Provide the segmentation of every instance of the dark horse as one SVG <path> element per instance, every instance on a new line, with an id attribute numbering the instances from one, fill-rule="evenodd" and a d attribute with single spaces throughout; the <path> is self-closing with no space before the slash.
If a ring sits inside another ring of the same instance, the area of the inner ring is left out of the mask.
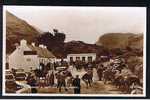
<path id="1" fill-rule="evenodd" d="M 115 71 L 114 73 L 111 69 L 107 69 L 103 72 L 103 76 L 104 84 L 105 84 L 109 81 L 113 82 L 115 80 L 113 80 L 115 76 Z"/>
<path id="2" fill-rule="evenodd" d="M 91 85 L 93 81 L 92 79 L 93 77 L 93 72 L 91 71 L 89 71 L 83 75 L 82 79 L 85 83 L 87 85 L 87 89 L 89 85 L 91 87 L 93 85 Z"/>
<path id="3" fill-rule="evenodd" d="M 131 92 L 130 87 L 133 83 L 140 85 L 140 81 L 138 77 L 134 76 L 127 76 L 125 77 L 121 75 L 115 78 L 113 83 L 114 83 L 115 86 L 125 92 L 130 93 Z"/>

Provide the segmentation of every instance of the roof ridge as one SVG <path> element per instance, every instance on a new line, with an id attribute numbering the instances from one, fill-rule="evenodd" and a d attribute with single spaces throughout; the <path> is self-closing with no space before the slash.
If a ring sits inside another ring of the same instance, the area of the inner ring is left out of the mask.
<path id="1" fill-rule="evenodd" d="M 46 48 L 42 48 L 37 46 L 33 46 L 28 44 L 27 46 L 31 49 L 37 51 L 37 53 L 40 57 L 53 58 L 55 57 L 53 53 Z"/>

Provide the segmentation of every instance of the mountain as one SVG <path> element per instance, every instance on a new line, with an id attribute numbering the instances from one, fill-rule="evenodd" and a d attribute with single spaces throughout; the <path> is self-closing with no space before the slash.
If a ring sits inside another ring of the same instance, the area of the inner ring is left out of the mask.
<path id="1" fill-rule="evenodd" d="M 93 44 L 88 44 L 81 41 L 72 41 L 65 43 L 64 48 L 65 48 L 65 52 L 66 54 L 77 53 L 96 53 L 98 57 L 99 56 L 104 55 L 108 55 L 108 51 L 102 46 L 100 46 Z"/>
<path id="2" fill-rule="evenodd" d="M 113 52 L 113 53 L 117 51 L 117 54 L 120 54 L 121 50 L 118 50 L 118 48 L 123 49 L 127 47 L 138 49 L 143 47 L 143 34 L 124 33 L 111 33 L 105 34 L 99 38 L 99 40 L 95 43 L 97 44 L 89 44 L 85 43 L 82 41 L 76 41 L 64 42 L 67 34 L 61 33 L 56 29 L 52 30 L 55 32 L 43 32 L 37 28 L 29 24 L 25 21 L 19 18 L 7 11 L 6 14 L 6 51 L 7 53 L 11 53 L 15 48 L 15 43 L 20 43 L 18 42 L 22 39 L 26 39 L 28 42 L 29 43 L 33 41 L 38 45 L 39 44 L 43 44 L 47 46 L 48 50 L 49 50 L 58 58 L 66 57 L 67 54 L 74 53 L 96 53 L 98 57 L 99 56 L 104 55 L 109 55 L 109 53 Z M 108 49 L 113 49 L 113 51 L 112 51 Z"/>
<path id="3" fill-rule="evenodd" d="M 125 33 L 109 33 L 105 34 L 99 38 L 99 39 L 96 43 L 96 45 L 101 45 L 107 48 L 111 49 L 120 48 L 125 49 L 127 47 L 136 48 L 134 49 L 139 49 L 143 47 L 143 34 L 126 33 Z"/>
<path id="4" fill-rule="evenodd" d="M 42 34 L 38 37 L 37 38 L 37 44 L 42 44 L 46 45 L 49 50 L 58 58 L 64 58 L 68 55 L 66 54 L 83 53 L 95 53 L 98 55 L 96 56 L 103 55 L 108 55 L 108 53 L 106 49 L 101 46 L 100 46 L 93 44 L 88 44 L 82 41 L 77 41 L 73 40 L 69 42 L 64 42 L 66 37 L 66 34 L 62 33 L 61 34 L 58 30 L 56 33 L 46 32 Z"/>
<path id="5" fill-rule="evenodd" d="M 26 39 L 29 43 L 33 41 L 37 43 L 35 44 L 42 44 L 46 45 L 49 50 L 57 57 L 59 58 L 66 57 L 67 54 L 72 53 L 95 53 L 99 54 L 103 52 L 105 52 L 104 51 L 103 47 L 95 45 L 96 44 L 88 44 L 81 41 L 76 41 L 64 42 L 65 38 L 65 34 L 57 32 L 55 33 L 56 29 L 54 32 L 55 34 L 47 32 L 43 32 L 34 26 L 32 26 L 25 21 L 19 18 L 7 11 L 6 14 L 6 47 L 6 51 L 7 53 L 11 53 L 15 48 L 15 44 L 20 42 L 19 41 L 22 39 Z"/>
<path id="6" fill-rule="evenodd" d="M 138 34 L 129 38 L 128 46 L 131 48 L 138 49 L 143 49 L 143 42 L 144 44 L 143 38 L 143 34 Z"/>
<path id="7" fill-rule="evenodd" d="M 14 46 L 15 43 L 19 43 L 19 42 L 21 39 L 25 39 L 29 42 L 34 41 L 35 37 L 36 37 L 41 33 L 37 30 L 31 25 L 25 21 L 17 17 L 11 13 L 7 11 L 6 12 L 6 49 L 7 47 L 6 52 L 8 53 L 12 52 L 15 48 L 15 44 Z"/>

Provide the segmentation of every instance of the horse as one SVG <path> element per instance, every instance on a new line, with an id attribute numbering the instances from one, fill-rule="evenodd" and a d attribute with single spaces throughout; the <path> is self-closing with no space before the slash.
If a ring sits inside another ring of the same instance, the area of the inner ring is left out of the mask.
<path id="1" fill-rule="evenodd" d="M 139 85 L 141 85 L 140 80 L 137 76 L 133 75 L 132 76 L 128 76 L 126 80 L 128 81 L 128 85 L 133 85 L 131 84 L 135 83 Z"/>
<path id="2" fill-rule="evenodd" d="M 134 82 L 130 88 L 131 88 L 130 94 L 142 94 L 143 92 L 143 88 L 137 84 L 135 83 Z"/>
<path id="3" fill-rule="evenodd" d="M 65 78 L 70 77 L 72 77 L 72 73 L 70 71 L 66 70 L 61 72 L 63 73 L 63 74 Z"/>
<path id="4" fill-rule="evenodd" d="M 113 80 L 115 76 L 115 72 L 114 72 L 110 69 L 105 69 L 107 70 L 103 71 L 103 80 L 105 85 L 108 81 L 113 81 L 111 82 L 115 81 Z"/>
<path id="5" fill-rule="evenodd" d="M 120 75 L 116 77 L 115 78 L 113 82 L 113 83 L 117 88 L 122 89 L 125 85 L 126 83 L 124 77 L 121 75 Z"/>
<path id="6" fill-rule="evenodd" d="M 118 88 L 127 93 L 130 93 L 131 91 L 130 87 L 132 84 L 136 84 L 140 85 L 140 81 L 138 77 L 134 76 L 124 76 L 120 74 L 119 76 L 115 77 L 113 84 Z"/>
<path id="7" fill-rule="evenodd" d="M 131 91 L 130 86 L 132 86 L 132 84 L 136 84 L 140 86 L 141 86 L 140 80 L 137 76 L 133 75 L 129 75 L 131 76 L 127 76 L 125 80 L 126 86 L 125 90 L 129 93 Z"/>
<path id="8" fill-rule="evenodd" d="M 93 77 L 93 72 L 91 71 L 89 71 L 82 76 L 82 79 L 85 83 L 88 89 L 88 86 L 92 87 L 91 86 L 93 85 L 91 85 L 93 81 L 92 79 Z"/>

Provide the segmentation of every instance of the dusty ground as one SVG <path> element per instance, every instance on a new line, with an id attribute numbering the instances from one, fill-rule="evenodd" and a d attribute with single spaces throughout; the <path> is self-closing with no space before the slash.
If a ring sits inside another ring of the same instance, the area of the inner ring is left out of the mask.
<path id="1" fill-rule="evenodd" d="M 95 81 L 92 85 L 92 87 L 86 88 L 86 87 L 85 83 L 81 80 L 81 94 L 123 94 L 123 92 L 122 92 L 116 88 L 116 87 L 111 84 L 104 84 L 103 81 L 96 81 L 97 78 L 95 78 Z M 73 88 L 69 88 L 68 91 L 65 91 L 63 87 L 62 86 L 62 90 L 63 91 L 59 92 L 58 88 L 54 87 L 46 87 L 44 88 L 37 88 L 39 94 L 40 93 L 44 94 L 46 93 L 60 94 L 59 93 L 63 94 L 61 93 L 66 94 L 74 94 L 74 90 Z M 83 69 L 80 71 L 75 70 L 77 69 L 73 69 L 72 73 L 74 77 L 77 75 L 79 75 L 80 78 L 86 73 Z M 96 73 L 95 70 L 94 73 Z"/>
<path id="2" fill-rule="evenodd" d="M 105 84 L 101 81 L 97 81 L 99 82 L 93 83 L 92 87 L 86 88 L 86 87 L 82 82 L 81 89 L 81 94 L 122 94 L 122 92 L 120 91 L 114 86 L 110 84 Z M 54 87 L 52 88 L 48 87 L 50 88 L 38 88 L 38 93 L 57 93 L 58 94 L 59 93 L 58 89 Z M 68 91 L 65 91 L 63 87 L 62 90 L 61 95 L 62 93 L 67 94 L 73 94 L 74 93 L 73 89 L 68 89 Z"/>

